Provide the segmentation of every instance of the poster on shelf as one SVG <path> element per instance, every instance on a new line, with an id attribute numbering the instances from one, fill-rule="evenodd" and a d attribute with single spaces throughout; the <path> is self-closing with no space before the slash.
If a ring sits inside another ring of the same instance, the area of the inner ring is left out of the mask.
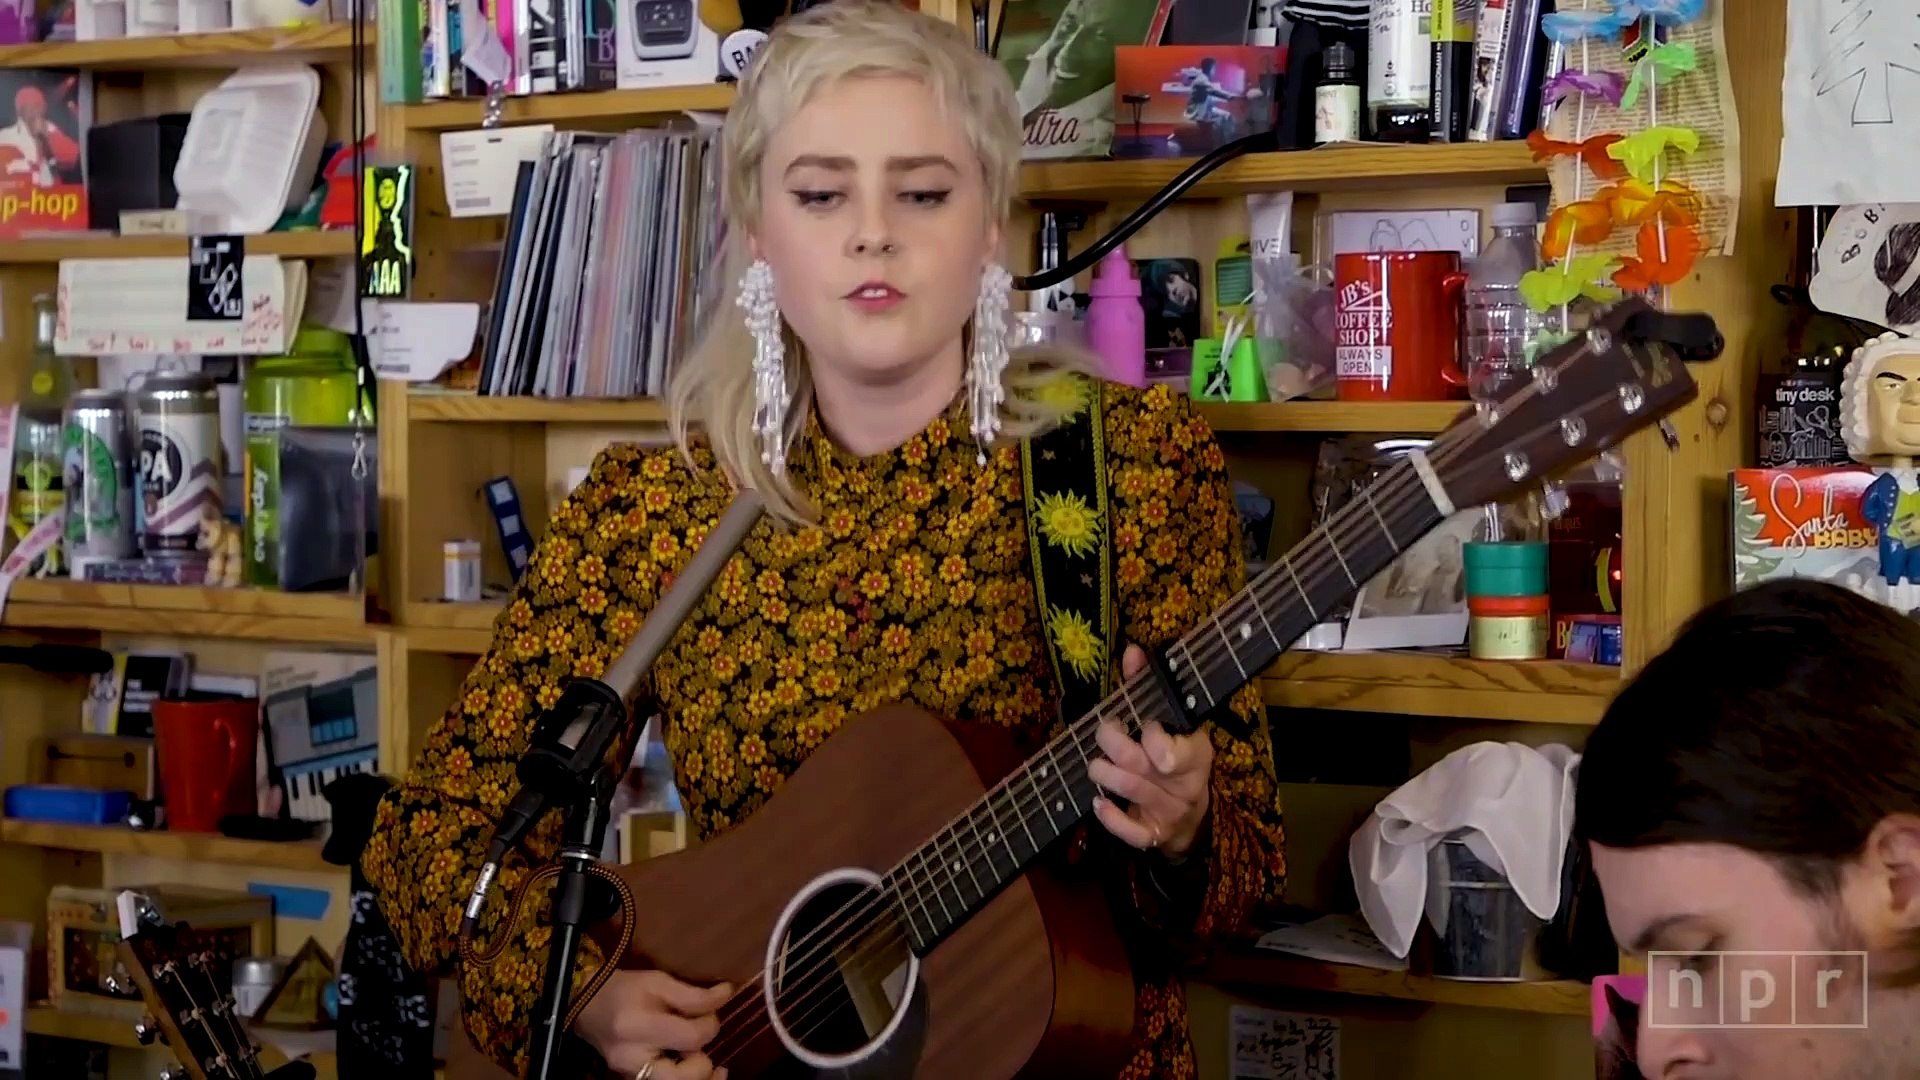
<path id="1" fill-rule="evenodd" d="M 0 239 L 21 239 L 44 233 L 86 230 L 89 224 L 84 179 L 84 147 L 89 120 L 78 72 L 61 69 L 0 69 Z"/>
<path id="2" fill-rule="evenodd" d="M 1780 206 L 1920 202 L 1920 0 L 1885 0 L 1869 5 L 1846 0 L 1788 0 L 1787 51 L 1782 88 L 1783 135 L 1775 202 Z"/>

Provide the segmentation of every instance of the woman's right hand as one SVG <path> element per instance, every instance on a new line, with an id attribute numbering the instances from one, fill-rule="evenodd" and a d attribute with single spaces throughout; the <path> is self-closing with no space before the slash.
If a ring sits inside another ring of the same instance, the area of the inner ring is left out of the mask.
<path id="1" fill-rule="evenodd" d="M 726 1069 L 716 1068 L 702 1050 L 718 1032 L 717 1010 L 731 997 L 732 988 L 725 984 L 704 988 L 680 981 L 660 971 L 621 970 L 614 973 L 586 1005 L 574 1023 L 574 1032 L 596 1048 L 615 1077 L 634 1078 L 651 1065 L 646 1080 L 717 1080 L 726 1076 Z"/>

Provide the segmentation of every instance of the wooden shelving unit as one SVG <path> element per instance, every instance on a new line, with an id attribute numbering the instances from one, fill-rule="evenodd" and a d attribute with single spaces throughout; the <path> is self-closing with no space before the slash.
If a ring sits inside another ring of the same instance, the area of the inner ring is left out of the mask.
<path id="1" fill-rule="evenodd" d="M 52 42 L 0 46 L 0 68 L 39 67 L 92 69 L 97 71 L 226 68 L 261 63 L 339 63 L 352 56 L 352 27 L 344 22 L 296 26 L 84 41 Z M 375 41 L 372 24 L 364 29 L 363 47 L 371 49 Z"/>
<path id="2" fill-rule="evenodd" d="M 53 236 L 34 239 L 10 240 L 0 244 L 0 264 L 56 263 L 68 259 L 166 257 L 185 258 L 188 244 L 186 236 L 150 236 L 82 235 L 70 237 Z M 354 241 L 350 230 L 308 230 L 267 233 L 243 238 L 247 255 L 269 255 L 297 259 L 351 255 Z"/>
<path id="3" fill-rule="evenodd" d="M 1413 145 L 1355 144 L 1248 155 L 1211 172 L 1186 193 L 1188 198 L 1217 198 L 1266 191 L 1288 190 L 1297 193 L 1434 188 L 1472 184 L 1499 185 L 1545 182 L 1546 171 L 1522 142 Z M 1159 191 L 1192 164 L 1192 160 L 1138 159 L 1030 163 L 1022 167 L 1021 194 L 1025 199 L 1105 201 L 1143 198 Z"/>
<path id="4" fill-rule="evenodd" d="M 7 590 L 0 629 L 14 643 L 37 637 L 94 643 L 114 651 L 173 649 L 193 655 L 195 672 L 259 675 L 263 654 L 290 647 L 381 654 L 387 633 L 369 618 L 366 597 L 181 586 L 97 584 L 60 579 L 19 579 Z M 320 842 L 269 843 L 189 833 L 139 832 L 119 826 L 82 827 L 0 819 L 0 918 L 33 924 L 44 940 L 48 889 L 56 883 L 108 888 L 126 884 L 191 885 L 242 892 L 257 883 L 325 890 L 331 897 L 324 916 L 281 928 L 280 945 L 288 955 L 311 933 L 330 951 L 338 948 L 349 910 L 346 873 L 322 860 Z M 95 125 L 189 109 L 234 69 L 264 64 L 306 64 L 319 69 L 319 106 L 332 142 L 350 137 L 356 74 L 360 101 L 379 107 L 374 28 L 341 23 L 94 41 L 0 46 L 0 68 L 77 68 L 89 91 Z M 182 258 L 188 249 L 185 237 L 67 233 L 0 241 L 0 384 L 22 386 L 33 342 L 32 300 L 55 292 L 62 260 L 113 258 Z M 44 781 L 44 739 L 78 733 L 88 680 L 12 667 L 0 676 L 0 787 Z M 43 1004 L 30 1008 L 24 1020 L 33 1035 L 130 1048 L 138 1046 L 129 1023 L 58 1011 Z M 295 230 L 245 237 L 247 253 L 299 260 L 352 256 L 351 230 Z M 139 1058 L 116 1053 L 111 1076 L 121 1080 Z M 304 1048 L 334 1045 L 331 1033 L 297 1039 Z M 312 1058 L 324 1078 L 336 1073 L 330 1052 Z M 269 1068 L 286 1058 L 271 1048 L 262 1058 Z M 80 362 L 83 381 L 95 374 L 92 363 Z M 383 123 L 370 117 L 369 135 Z"/>
<path id="5" fill-rule="evenodd" d="M 1264 994 L 1276 991 L 1367 997 L 1585 1018 L 1590 1012 L 1590 987 L 1578 981 L 1552 981 L 1493 983 L 1459 981 L 1358 966 L 1316 962 L 1277 953 L 1256 951 L 1227 953 L 1214 960 L 1206 970 L 1207 979 L 1217 984 Z"/>
<path id="6" fill-rule="evenodd" d="M 630 126 L 654 118 L 685 112 L 723 112 L 733 104 L 734 87 L 723 84 L 549 94 L 505 98 L 502 124 L 560 122 L 589 127 L 597 122 L 615 122 Z M 474 99 L 430 101 L 403 109 L 409 131 L 432 132 L 480 126 L 485 102 Z"/>
<path id="7" fill-rule="evenodd" d="M 321 858 L 321 843 L 309 841 L 283 842 L 241 840 L 220 835 L 161 831 L 143 832 L 120 826 L 83 826 L 0 819 L 0 841 L 51 849 L 119 855 L 133 855 L 195 863 L 219 863 L 300 871 L 345 872 Z"/>
<path id="8" fill-rule="evenodd" d="M 668 418 L 664 404 L 657 400 L 641 398 L 619 399 L 597 399 L 481 396 L 467 394 L 413 393 L 407 398 L 408 419 L 427 422 L 619 424 L 634 423 L 663 423 Z"/>
<path id="9" fill-rule="evenodd" d="M 1487 661 L 1414 652 L 1327 652 L 1297 651 L 1285 655 L 1265 676 L 1262 685 L 1266 702 L 1273 706 L 1405 714 L 1418 716 L 1584 725 L 1596 724 L 1623 677 L 1618 667 L 1550 660 L 1519 662 Z"/>
<path id="10" fill-rule="evenodd" d="M 365 599 L 354 595 L 282 593 L 262 590 L 187 586 L 102 584 L 61 580 L 28 579 L 15 583 L 0 619 L 0 625 L 21 628 L 177 635 L 325 644 L 371 645 L 372 631 L 365 619 Z"/>
<path id="11" fill-rule="evenodd" d="M 49 1004 L 35 1004 L 28 1007 L 25 1028 L 29 1035 L 91 1043 L 124 1049 L 137 1049 L 143 1046 L 135 1034 L 133 1022 L 125 1019 L 61 1010 Z M 288 1060 L 288 1055 L 275 1047 L 276 1036 L 255 1029 L 250 1034 L 255 1041 L 262 1044 L 261 1065 L 269 1071 Z M 329 1078 L 337 1075 L 338 1064 L 336 1055 L 329 1051 L 301 1055 L 315 1067 L 318 1078 Z M 312 1040 L 295 1035 L 287 1037 L 304 1042 Z"/>

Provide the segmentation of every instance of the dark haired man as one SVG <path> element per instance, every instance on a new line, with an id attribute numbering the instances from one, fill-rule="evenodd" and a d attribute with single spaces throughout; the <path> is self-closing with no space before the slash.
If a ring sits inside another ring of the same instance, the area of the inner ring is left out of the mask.
<path id="1" fill-rule="evenodd" d="M 1753 587 L 1706 608 L 1622 690 L 1588 740 L 1578 777 L 1575 833 L 1588 844 L 1614 935 L 1623 949 L 1648 956 L 1648 987 L 1638 1035 L 1639 1069 L 1650 1080 L 1908 1080 L 1920 1077 L 1920 623 L 1834 585 L 1790 580 Z"/>

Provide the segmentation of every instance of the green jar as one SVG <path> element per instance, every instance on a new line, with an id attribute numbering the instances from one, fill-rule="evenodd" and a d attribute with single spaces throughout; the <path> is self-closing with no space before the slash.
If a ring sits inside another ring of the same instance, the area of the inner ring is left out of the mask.
<path id="1" fill-rule="evenodd" d="M 253 587 L 278 588 L 279 434 L 284 426 L 333 427 L 350 425 L 356 401 L 356 382 L 350 342 L 346 335 L 326 328 L 304 327 L 299 330 L 288 355 L 253 360 L 244 385 L 245 471 L 245 583 Z"/>

